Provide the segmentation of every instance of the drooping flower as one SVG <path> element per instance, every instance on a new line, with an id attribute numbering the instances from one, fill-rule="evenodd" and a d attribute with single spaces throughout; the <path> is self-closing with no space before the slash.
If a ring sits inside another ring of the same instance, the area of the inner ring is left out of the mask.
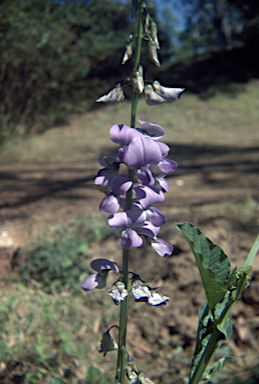
<path id="1" fill-rule="evenodd" d="M 104 358 L 107 353 L 107 352 L 117 350 L 118 348 L 117 344 L 116 343 L 110 334 L 108 329 L 108 331 L 104 332 L 102 336 L 100 348 L 99 353 L 104 353 Z"/>
<path id="2" fill-rule="evenodd" d="M 109 271 L 112 270 L 116 272 L 117 273 L 119 273 L 119 269 L 116 263 L 106 259 L 94 259 L 90 264 L 90 265 L 94 270 L 98 272 L 97 274 L 92 274 L 82 281 L 81 285 L 82 289 L 86 291 L 90 291 L 96 288 L 101 289 L 105 287 L 106 285 L 106 279 Z"/>

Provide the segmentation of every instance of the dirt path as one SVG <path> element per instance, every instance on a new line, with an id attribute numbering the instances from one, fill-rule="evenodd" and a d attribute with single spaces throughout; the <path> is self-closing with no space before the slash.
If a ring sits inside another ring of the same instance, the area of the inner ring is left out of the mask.
<path id="1" fill-rule="evenodd" d="M 132 263 L 135 269 L 141 268 L 145 279 L 161 286 L 168 296 L 173 297 L 173 306 L 167 306 L 161 317 L 154 311 L 152 318 L 147 315 L 147 328 L 141 328 L 139 315 L 134 315 L 129 327 L 129 340 L 134 358 L 140 359 L 144 357 L 148 365 L 148 361 L 154 361 L 149 352 L 151 346 L 157 345 L 158 354 L 155 366 L 160 368 L 161 372 L 173 368 L 164 366 L 163 359 L 164 347 L 168 348 L 170 334 L 170 349 L 179 346 L 184 349 L 190 346 L 195 335 L 197 324 L 197 312 L 204 299 L 197 269 L 190 251 L 181 234 L 175 230 L 174 222 L 192 221 L 213 241 L 220 245 L 229 256 L 232 265 L 241 266 L 258 232 L 259 196 L 259 181 L 258 174 L 259 148 L 206 147 L 202 146 L 171 145 L 171 158 L 177 161 L 179 165 L 178 170 L 170 177 L 171 189 L 161 209 L 168 217 L 168 221 L 161 233 L 166 240 L 173 243 L 175 247 L 175 254 L 166 261 L 151 253 L 143 268 L 143 260 L 146 256 L 139 253 L 142 258 L 135 258 Z M 31 238 L 46 227 L 91 213 L 97 213 L 101 195 L 86 187 L 87 183 L 93 180 L 99 168 L 98 163 L 81 163 L 67 164 L 27 165 L 14 164 L 0 167 L 1 184 L 0 189 L 0 248 L 0 279 L 15 270 L 14 259 L 17 255 L 17 249 L 30 242 Z M 233 313 L 235 324 L 235 338 L 231 342 L 231 347 L 238 359 L 246 364 L 252 363 L 254 357 L 246 352 L 248 362 L 240 357 L 247 346 L 258 344 L 259 334 L 258 330 L 259 302 L 258 296 L 259 256 L 254 263 L 254 279 L 245 298 L 238 303 Z M 119 257 L 117 244 L 108 240 L 106 244 L 95 244 L 91 252 L 101 254 L 104 245 L 106 254 L 112 254 L 115 260 Z M 161 331 L 151 333 L 147 330 L 155 328 Z M 133 353 L 137 344 L 139 348 L 137 356 Z M 255 330 L 252 337 L 250 331 L 251 327 Z M 145 318 L 145 311 L 140 315 Z"/>

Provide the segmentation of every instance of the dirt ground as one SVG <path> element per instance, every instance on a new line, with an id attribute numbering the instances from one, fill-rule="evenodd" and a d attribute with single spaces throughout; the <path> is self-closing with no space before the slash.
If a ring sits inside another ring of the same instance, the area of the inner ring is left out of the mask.
<path id="1" fill-rule="evenodd" d="M 171 189 L 159 209 L 168 216 L 168 221 L 161 232 L 161 237 L 175 245 L 174 255 L 165 260 L 153 253 L 144 253 L 141 249 L 137 250 L 131 261 L 130 269 L 138 273 L 153 286 L 160 286 L 160 292 L 170 297 L 171 303 L 163 308 L 138 307 L 134 304 L 128 332 L 129 350 L 142 369 L 147 368 L 157 383 L 166 382 L 166 375 L 174 378 L 174 383 L 183 382 L 181 378 L 187 375 L 196 332 L 199 307 L 205 300 L 197 268 L 192 254 L 183 236 L 175 228 L 174 222 L 190 221 L 199 227 L 212 241 L 221 246 L 230 259 L 231 265 L 241 267 L 259 231 L 258 221 L 259 207 L 259 184 L 258 173 L 259 149 L 255 147 L 234 148 L 225 146 L 209 147 L 194 145 L 171 145 L 171 156 L 179 165 L 177 171 L 169 178 Z M 0 167 L 1 184 L 0 189 L 0 278 L 3 279 L 9 274 L 17 273 L 20 251 L 30 240 L 36 234 L 48 226 L 93 213 L 97 213 L 101 195 L 87 187 L 87 183 L 93 180 L 99 168 L 98 162 L 82 163 L 67 164 L 27 165 L 14 164 Z M 240 373 L 242 379 L 250 375 L 249 369 L 258 364 L 259 342 L 259 257 L 255 259 L 251 285 L 234 308 L 232 317 L 234 325 L 233 338 L 224 345 L 234 357 L 227 371 L 227 380 Z M 120 247 L 111 239 L 107 239 L 99 244 L 94 244 L 90 251 L 93 257 L 110 257 L 120 265 Z"/>

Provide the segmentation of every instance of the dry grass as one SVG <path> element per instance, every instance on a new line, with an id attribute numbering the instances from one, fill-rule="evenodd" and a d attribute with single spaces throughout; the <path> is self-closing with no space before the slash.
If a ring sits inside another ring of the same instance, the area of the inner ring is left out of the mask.
<path id="1" fill-rule="evenodd" d="M 183 143 L 224 145 L 241 146 L 257 146 L 259 142 L 259 134 L 258 125 L 259 117 L 258 80 L 249 83 L 242 87 L 238 93 L 218 92 L 211 98 L 203 100 L 192 94 L 184 93 L 178 102 L 171 104 L 167 103 L 154 107 L 147 106 L 142 97 L 139 104 L 138 113 L 139 118 L 161 124 L 166 129 L 165 141 L 172 143 Z M 105 106 L 100 109 L 88 112 L 79 116 L 75 116 L 70 125 L 53 128 L 40 135 L 35 135 L 19 140 L 14 139 L 3 148 L 0 155 L 0 164 L 17 163 L 41 163 L 85 161 L 96 159 L 104 149 L 112 145 L 108 138 L 109 128 L 114 124 L 119 124 L 123 123 L 129 125 L 130 121 L 130 101 L 118 104 Z"/>

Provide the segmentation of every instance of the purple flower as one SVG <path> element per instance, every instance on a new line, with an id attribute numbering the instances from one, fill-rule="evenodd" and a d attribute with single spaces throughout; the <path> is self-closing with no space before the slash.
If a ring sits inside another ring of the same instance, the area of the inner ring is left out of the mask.
<path id="1" fill-rule="evenodd" d="M 115 125 L 110 128 L 110 139 L 115 143 L 123 145 L 128 145 L 134 138 L 143 136 L 143 134 L 137 130 L 133 128 L 131 128 L 123 124 L 121 125 Z"/>
<path id="2" fill-rule="evenodd" d="M 167 221 L 167 217 L 164 215 L 157 209 L 153 207 L 150 207 L 150 208 L 146 210 L 147 216 L 149 220 L 154 226 L 159 227 L 163 226 L 166 222 Z"/>
<path id="3" fill-rule="evenodd" d="M 105 174 L 100 176 L 96 177 L 95 182 L 96 185 L 100 185 L 108 188 L 109 193 L 107 195 L 102 201 L 100 205 L 100 210 L 109 213 L 114 213 L 118 211 L 120 207 L 120 204 L 117 195 L 124 195 L 131 187 L 133 183 L 127 178 L 121 176 L 115 175 Z"/>
<path id="4" fill-rule="evenodd" d="M 137 170 L 137 179 L 139 184 L 148 186 L 149 185 L 153 185 L 155 184 L 155 180 L 153 176 L 151 171 L 148 166 L 142 166 L 141 168 Z"/>
<path id="5" fill-rule="evenodd" d="M 162 257 L 166 257 L 171 255 L 174 249 L 173 246 L 167 243 L 163 240 L 158 238 L 153 238 L 155 239 L 151 240 L 151 245 L 154 250 Z"/>
<path id="6" fill-rule="evenodd" d="M 160 228 L 153 225 L 150 221 L 146 220 L 147 217 L 146 210 L 136 208 L 131 210 L 123 212 L 119 212 L 112 215 L 108 217 L 108 224 L 114 229 L 125 228 L 121 235 L 121 240 L 120 240 L 122 247 L 126 249 L 138 247 L 142 245 L 143 241 L 139 235 L 149 236 L 147 237 L 155 238 L 159 232 Z"/>
<path id="7" fill-rule="evenodd" d="M 155 124 L 141 120 L 137 120 L 140 122 L 141 126 L 141 130 L 145 132 L 147 134 L 155 139 L 158 139 L 164 136 L 164 132 L 165 132 L 163 127 L 157 124 Z"/>
<path id="8" fill-rule="evenodd" d="M 157 188 L 152 186 L 149 187 L 140 185 L 140 186 L 133 188 L 133 191 L 140 203 L 143 208 L 146 209 L 152 206 L 152 205 L 159 204 L 164 201 L 165 197 L 163 192 Z"/>
<path id="9" fill-rule="evenodd" d="M 90 264 L 90 265 L 94 270 L 98 272 L 97 274 L 93 274 L 88 277 L 82 281 L 81 286 L 85 291 L 90 291 L 96 288 L 100 289 L 105 287 L 106 285 L 106 279 L 109 271 L 112 270 L 116 272 L 117 273 L 119 273 L 119 269 L 116 263 L 108 260 L 106 259 L 94 259 Z"/>
<path id="10" fill-rule="evenodd" d="M 164 144 L 155 141 L 151 137 L 142 135 L 141 137 L 136 137 L 132 140 L 128 146 L 125 151 L 124 157 L 124 161 L 130 169 L 131 169 L 137 166 L 141 166 L 149 164 L 156 165 L 161 161 L 165 150 L 166 149 L 159 144 Z"/>
<path id="11" fill-rule="evenodd" d="M 127 249 L 139 247 L 143 244 L 143 240 L 142 239 L 137 233 L 137 232 L 130 228 L 125 229 L 127 230 L 122 231 L 121 236 L 121 241 L 120 239 L 121 246 L 125 249 Z"/>

